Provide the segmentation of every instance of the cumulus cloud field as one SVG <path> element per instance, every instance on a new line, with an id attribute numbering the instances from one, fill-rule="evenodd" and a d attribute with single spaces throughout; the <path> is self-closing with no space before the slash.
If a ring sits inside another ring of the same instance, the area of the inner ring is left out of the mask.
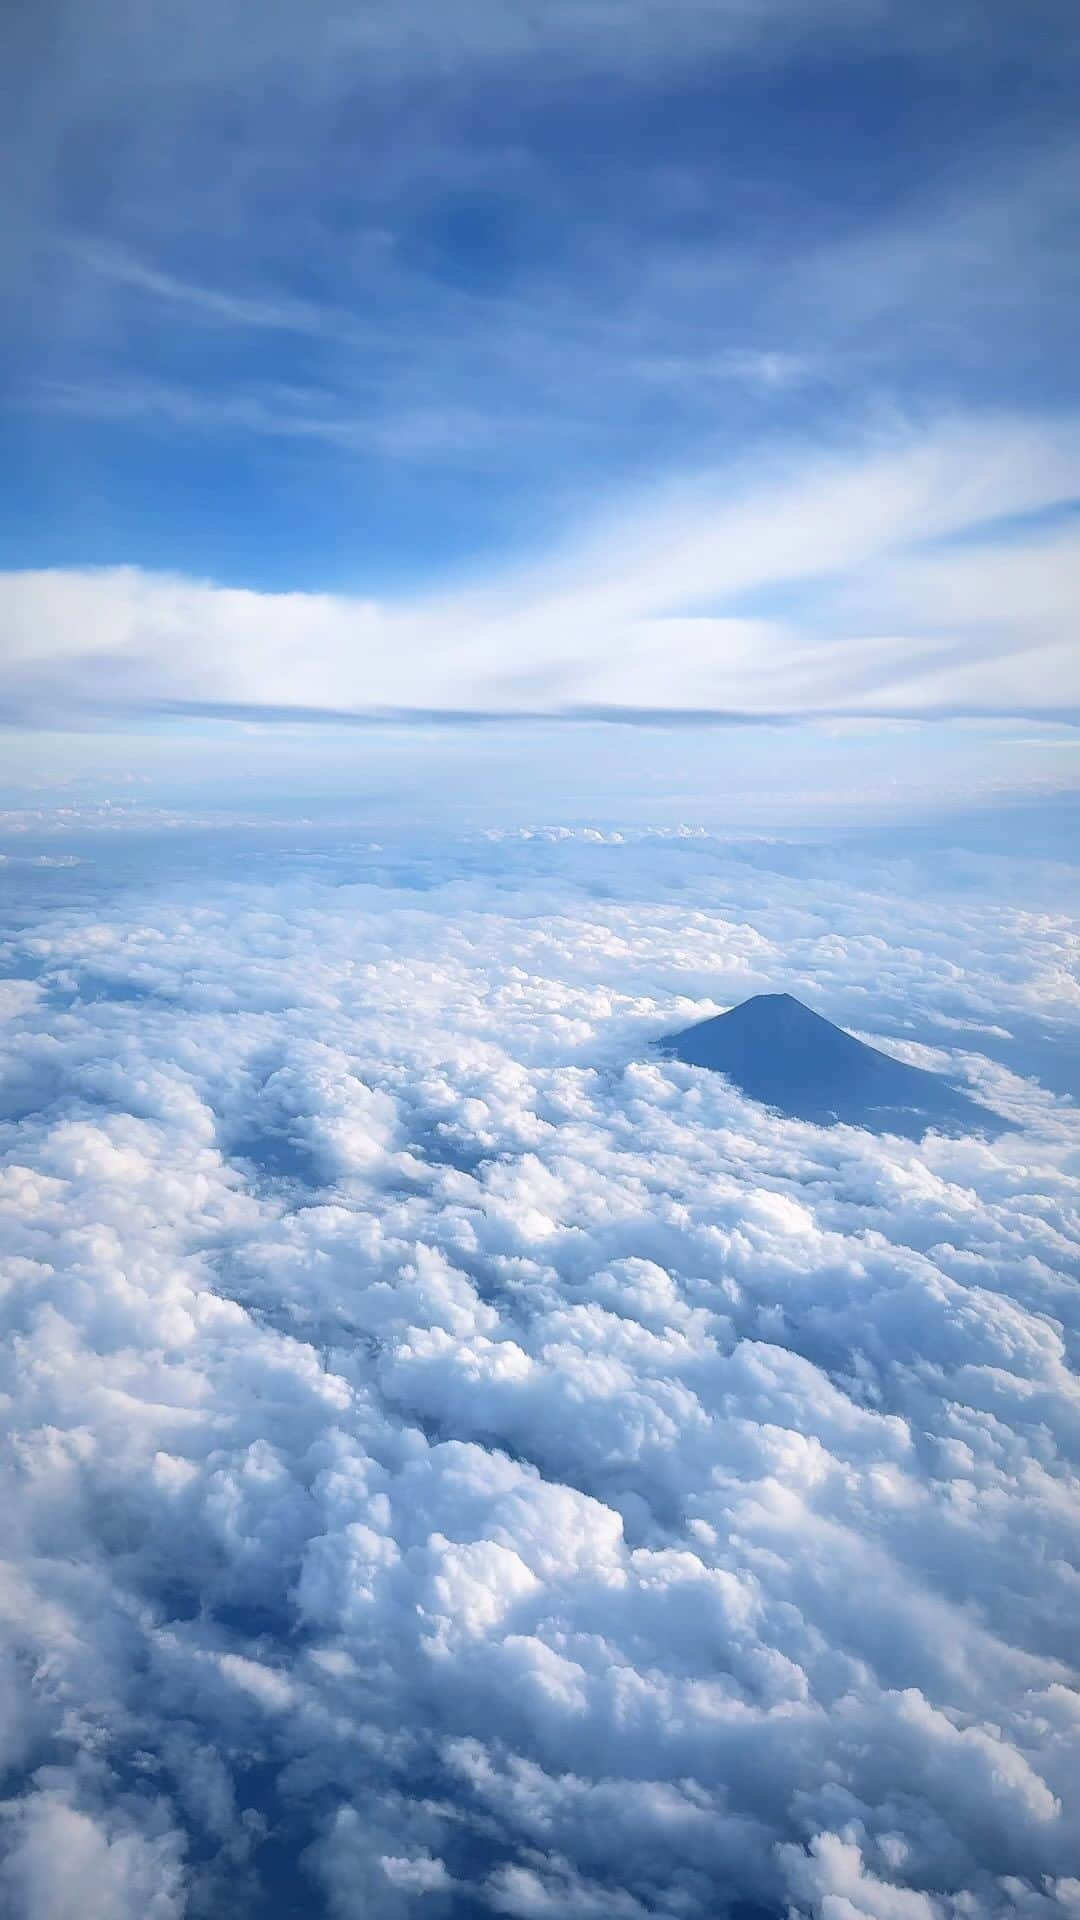
<path id="1" fill-rule="evenodd" d="M 251 864 L 247 878 L 187 880 L 138 865 L 30 870 L 5 946 L 0 986 L 5 1455 L 0 1909 L 33 1920 L 175 1920 L 227 1914 L 711 1920 L 1053 1920 L 1080 1912 L 1080 1704 L 1076 1684 L 1078 1130 L 1072 1101 L 1025 1072 L 1022 1035 L 1064 1055 L 1080 1024 L 1076 926 L 1061 909 L 1061 871 L 984 855 L 921 863 L 684 834 L 540 832 L 466 841 L 434 861 L 369 847 Z M 765 988 L 783 988 L 915 1064 L 948 1068 L 1011 1123 L 999 1138 L 909 1141 L 782 1120 L 715 1077 L 652 1052 L 662 1034 Z"/>

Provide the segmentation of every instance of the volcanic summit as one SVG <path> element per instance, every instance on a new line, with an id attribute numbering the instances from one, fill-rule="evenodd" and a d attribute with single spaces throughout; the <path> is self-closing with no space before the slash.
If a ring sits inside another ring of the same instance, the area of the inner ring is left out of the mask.
<path id="1" fill-rule="evenodd" d="M 787 993 L 755 995 L 727 1012 L 696 1024 L 660 1042 L 662 1052 L 685 1063 L 725 1073 L 747 1096 L 792 1117 L 824 1125 L 842 1123 L 917 1139 L 931 1128 L 951 1134 L 1001 1132 L 1003 1120 L 935 1073 L 912 1067 L 855 1038 Z"/>

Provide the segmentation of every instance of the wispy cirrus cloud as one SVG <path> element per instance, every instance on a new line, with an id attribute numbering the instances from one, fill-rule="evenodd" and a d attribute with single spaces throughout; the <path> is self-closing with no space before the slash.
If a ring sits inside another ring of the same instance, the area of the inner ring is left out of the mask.
<path id="1" fill-rule="evenodd" d="M 374 395 L 368 415 L 343 413 L 339 395 L 333 391 L 266 385 L 248 391 L 237 384 L 224 395 L 145 380 L 84 383 L 53 381 L 37 383 L 28 398 L 51 410 L 105 422 L 137 424 L 213 438 L 237 435 L 317 444 L 345 453 L 375 453 L 394 459 L 430 460 L 434 456 L 475 455 L 493 444 L 497 430 L 494 419 L 449 405 L 387 414 Z"/>
<path id="2" fill-rule="evenodd" d="M 137 23 L 66 9 L 48 44 L 27 24 L 10 102 L 13 204 L 24 227 L 1 263 L 21 292 L 8 303 L 10 398 L 22 432 L 68 431 L 80 444 L 72 472 L 108 465 L 104 498 L 123 496 L 123 472 L 137 459 L 160 474 L 164 436 L 214 484 L 209 428 L 228 453 L 239 505 L 302 489 L 332 518 L 342 497 L 371 503 L 384 463 L 425 448 L 407 535 L 424 570 L 414 524 L 477 508 L 456 474 L 463 451 L 483 440 L 504 501 L 520 501 L 519 541 L 556 521 L 567 500 L 727 458 L 764 438 L 814 428 L 850 431 L 875 407 L 1043 403 L 1045 368 L 1072 394 L 1065 340 L 1075 296 L 1071 246 L 1076 142 L 1063 104 L 1078 53 L 1070 9 L 1045 0 L 1019 33 L 1008 7 L 808 4 L 678 6 L 636 3 L 598 6 L 513 10 L 470 4 L 436 27 L 421 8 L 274 5 L 241 32 L 230 10 L 196 7 L 188 34 L 160 13 Z M 52 481 L 77 525 L 85 505 L 57 460 Z M 299 554 L 324 551 L 315 514 L 291 534 Z M 1024 83 L 1004 101 L 993 78 L 1007 54 Z M 279 439 L 282 465 L 252 469 L 251 447 Z M 965 114 L 947 110 L 963 62 Z M 147 528 L 116 546 L 137 562 Z M 278 404 L 291 390 L 323 405 Z M 25 426 L 34 406 L 55 419 Z"/>
<path id="3" fill-rule="evenodd" d="M 1067 421 L 1051 433 L 1040 422 L 955 420 L 866 443 L 857 456 L 814 448 L 770 465 L 681 487 L 569 539 L 546 560 L 427 598 L 366 599 L 306 594 L 270 595 L 126 570 L 13 574 L 0 578 L 8 632 L 5 690 L 10 711 L 40 720 L 53 713 L 147 711 L 173 703 L 275 709 L 515 712 L 693 710 L 763 716 L 819 713 L 1075 712 L 1080 706 L 1073 633 L 1077 536 L 1070 523 L 1041 525 L 1080 493 L 1080 432 Z"/>

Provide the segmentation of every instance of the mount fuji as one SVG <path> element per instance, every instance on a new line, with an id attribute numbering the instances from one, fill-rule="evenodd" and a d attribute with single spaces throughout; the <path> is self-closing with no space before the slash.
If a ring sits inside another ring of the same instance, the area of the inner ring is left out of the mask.
<path id="1" fill-rule="evenodd" d="M 660 1051 L 687 1064 L 725 1073 L 747 1096 L 792 1117 L 824 1125 L 842 1123 L 918 1139 L 931 1128 L 950 1133 L 1000 1133 L 1005 1121 L 936 1074 L 912 1067 L 855 1038 L 787 993 L 756 995 L 721 1015 L 707 1019 L 661 1041 Z"/>

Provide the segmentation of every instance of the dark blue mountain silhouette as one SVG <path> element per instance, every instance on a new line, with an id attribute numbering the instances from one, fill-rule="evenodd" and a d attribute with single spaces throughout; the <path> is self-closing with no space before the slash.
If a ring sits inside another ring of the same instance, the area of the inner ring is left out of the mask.
<path id="1" fill-rule="evenodd" d="M 727 1012 L 694 1025 L 660 1042 L 663 1053 L 693 1065 L 722 1072 L 750 1097 L 795 1118 L 826 1125 L 838 1122 L 919 1139 L 929 1128 L 950 1133 L 998 1133 L 1004 1130 L 1004 1121 L 936 1074 L 911 1067 L 860 1041 L 786 993 L 756 995 Z"/>

